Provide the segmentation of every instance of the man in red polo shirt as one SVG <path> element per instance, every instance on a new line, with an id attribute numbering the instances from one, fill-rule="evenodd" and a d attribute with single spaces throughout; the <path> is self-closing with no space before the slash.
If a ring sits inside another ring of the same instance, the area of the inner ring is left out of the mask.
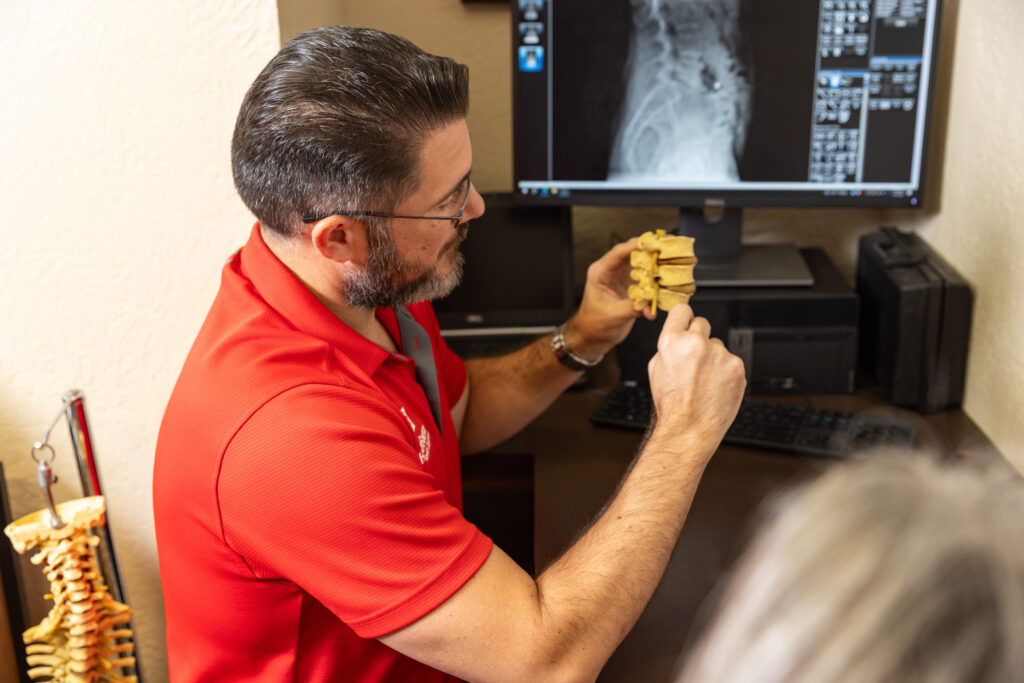
<path id="1" fill-rule="evenodd" d="M 505 357 L 463 363 L 442 340 L 428 300 L 448 293 L 458 283 L 466 226 L 485 209 L 470 179 L 472 154 L 466 121 L 469 79 L 464 66 L 425 53 L 403 39 L 372 31 L 330 26 L 302 34 L 282 49 L 255 81 L 243 101 L 231 147 L 236 187 L 258 220 L 247 242 L 224 266 L 221 288 L 181 372 L 161 425 L 154 472 L 155 523 L 166 609 L 169 668 L 172 681 L 592 680 L 641 612 L 664 570 L 705 464 L 734 416 L 744 387 L 742 363 L 709 335 L 708 323 L 683 306 L 669 314 L 650 373 L 658 420 L 615 498 L 579 542 L 534 580 L 461 516 L 459 453 L 483 450 L 515 433 L 627 334 L 637 314 L 626 294 L 632 241 L 614 248 L 590 268 L 580 310 L 555 334 Z"/>

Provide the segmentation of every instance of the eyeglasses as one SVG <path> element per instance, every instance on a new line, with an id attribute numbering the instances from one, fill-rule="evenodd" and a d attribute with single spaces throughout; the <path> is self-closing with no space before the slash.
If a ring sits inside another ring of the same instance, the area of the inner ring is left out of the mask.
<path id="1" fill-rule="evenodd" d="M 351 217 L 369 217 L 392 218 L 451 221 L 457 223 L 462 220 L 472 186 L 469 176 L 465 178 L 466 186 L 465 194 L 457 214 L 446 216 L 408 215 L 371 211 L 338 211 L 324 215 L 303 216 L 302 221 L 306 223 L 313 223 L 333 215 L 339 215 Z"/>

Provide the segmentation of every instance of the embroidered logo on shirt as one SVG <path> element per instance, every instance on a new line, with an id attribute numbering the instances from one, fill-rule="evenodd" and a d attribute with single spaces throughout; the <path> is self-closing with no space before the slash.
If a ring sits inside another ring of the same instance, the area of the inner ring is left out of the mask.
<path id="1" fill-rule="evenodd" d="M 420 434 L 418 439 L 420 448 L 419 457 L 421 464 L 425 464 L 429 460 L 430 452 L 430 436 L 424 424 L 421 428 Z"/>
<path id="2" fill-rule="evenodd" d="M 430 456 L 430 435 L 425 425 L 421 425 L 418 438 L 419 448 L 419 457 L 421 464 L 426 464 Z M 408 415 L 404 407 L 400 407 L 400 411 L 409 424 L 411 430 L 415 435 L 416 429 L 416 425 Z"/>

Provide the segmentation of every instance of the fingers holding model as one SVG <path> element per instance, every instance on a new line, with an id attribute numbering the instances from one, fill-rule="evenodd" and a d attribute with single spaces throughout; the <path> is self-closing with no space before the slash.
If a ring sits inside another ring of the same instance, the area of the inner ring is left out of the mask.
<path id="1" fill-rule="evenodd" d="M 635 320 L 641 313 L 650 319 L 654 317 L 649 307 L 638 312 L 628 294 L 630 282 L 630 254 L 639 247 L 637 237 L 615 246 L 589 266 L 580 308 L 567 324 L 565 332 L 567 343 L 576 353 L 586 358 L 599 358 L 627 337 Z"/>
<path id="2" fill-rule="evenodd" d="M 649 363 L 648 368 L 656 423 L 654 433 L 684 436 L 709 458 L 735 418 L 746 386 L 744 367 L 740 359 L 728 351 L 721 341 L 710 337 L 710 325 L 706 319 L 696 316 L 688 305 L 674 307 L 668 314 L 658 342 L 658 351 Z"/>

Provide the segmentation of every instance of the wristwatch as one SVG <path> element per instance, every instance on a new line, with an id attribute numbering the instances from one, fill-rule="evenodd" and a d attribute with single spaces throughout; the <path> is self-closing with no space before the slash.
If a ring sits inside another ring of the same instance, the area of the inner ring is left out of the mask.
<path id="1" fill-rule="evenodd" d="M 577 355 L 567 346 L 564 335 L 564 330 L 567 323 L 562 323 L 554 331 L 551 341 L 551 348 L 558 361 L 569 369 L 576 371 L 584 371 L 592 368 L 596 366 L 603 360 L 604 356 L 598 358 L 593 360 L 587 360 Z"/>

